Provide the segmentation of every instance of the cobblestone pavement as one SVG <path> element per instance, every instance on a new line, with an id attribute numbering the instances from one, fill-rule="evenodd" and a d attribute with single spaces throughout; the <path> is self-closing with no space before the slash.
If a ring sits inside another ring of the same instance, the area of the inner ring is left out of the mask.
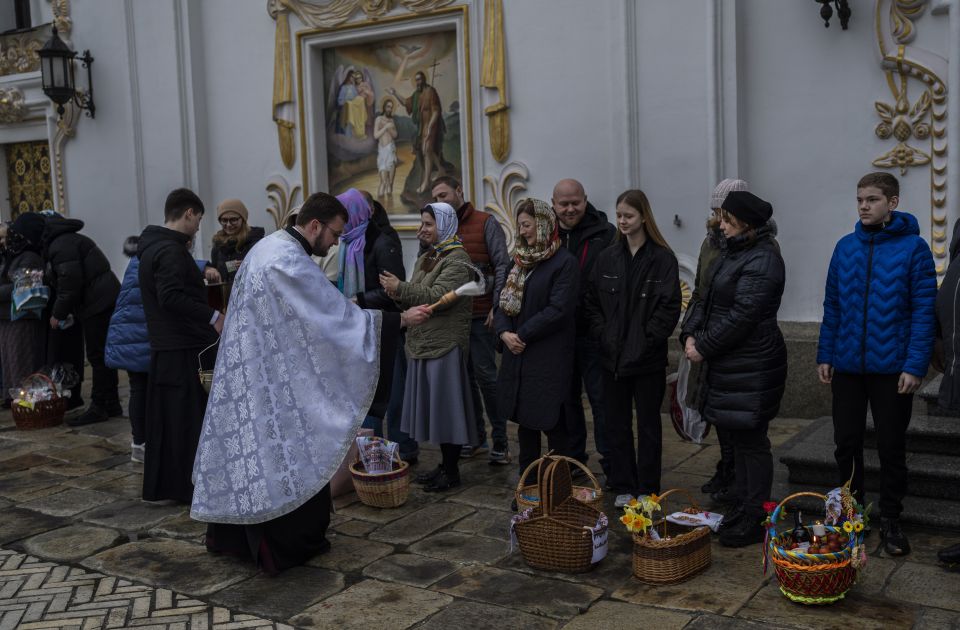
<path id="1" fill-rule="evenodd" d="M 713 541 L 713 565 L 703 574 L 680 586 L 650 587 L 631 577 L 631 541 L 613 517 L 609 556 L 592 571 L 581 575 L 548 574 L 530 569 L 508 545 L 509 502 L 518 477 L 514 466 L 490 466 L 482 454 L 462 462 L 463 487 L 441 497 L 414 489 L 407 504 L 391 511 L 365 507 L 352 494 L 337 499 L 330 535 L 332 550 L 274 579 L 260 575 L 250 564 L 204 552 L 202 524 L 190 521 L 184 506 L 146 504 L 139 500 L 142 467 L 129 461 L 129 426 L 125 418 L 77 429 L 64 427 L 28 432 L 17 431 L 8 411 L 0 417 L 0 628 L 243 628 L 278 627 L 383 629 L 422 628 L 548 628 L 588 629 L 649 627 L 668 628 L 960 628 L 960 573 L 949 573 L 936 564 L 936 550 L 954 542 L 960 534 L 930 530 L 910 530 L 914 553 L 902 560 L 872 555 L 863 577 L 843 601 L 826 608 L 798 606 L 781 597 L 774 576 L 761 574 L 759 544 L 741 551 L 722 548 Z M 681 442 L 664 422 L 664 488 L 688 488 L 699 501 L 699 487 L 712 473 L 718 449 L 712 437 L 703 446 Z M 771 425 L 771 440 L 777 447 L 809 423 L 804 420 L 779 419 Z M 440 453 L 425 448 L 418 469 L 435 467 Z M 606 497 L 606 512 L 616 516 L 611 497 Z"/>

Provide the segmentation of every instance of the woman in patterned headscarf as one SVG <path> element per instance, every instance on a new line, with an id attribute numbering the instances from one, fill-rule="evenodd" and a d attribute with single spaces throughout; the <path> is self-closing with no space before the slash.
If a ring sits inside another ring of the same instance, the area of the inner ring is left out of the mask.
<path id="1" fill-rule="evenodd" d="M 572 377 L 575 335 L 575 314 L 578 297 L 579 275 L 577 260 L 560 243 L 555 215 L 548 203 L 535 199 L 524 199 L 519 203 L 517 216 L 518 238 L 514 264 L 508 276 L 494 320 L 495 329 L 502 343 L 503 354 L 498 380 L 499 412 L 518 424 L 519 452 L 519 468 L 521 472 L 540 455 L 541 431 L 547 434 L 548 448 L 560 454 L 571 455 L 567 422 L 574 418 L 566 407 L 569 397 L 566 392 Z"/>
<path id="2" fill-rule="evenodd" d="M 462 445 L 477 443 L 476 426 L 465 360 L 467 356 L 472 305 L 470 298 L 461 297 L 448 304 L 435 309 L 431 318 L 422 325 L 408 330 L 405 346 L 408 362 L 401 430 L 417 441 L 428 441 L 440 445 L 443 460 L 439 468 L 416 477 L 428 492 L 445 491 L 460 485 L 459 460 Z M 403 307 L 434 303 L 447 293 L 469 282 L 473 275 L 470 259 L 457 236 L 458 224 L 455 210 L 447 203 L 431 203 L 421 211 L 421 224 L 417 236 L 425 250 L 416 263 L 410 281 L 406 282 L 389 273 L 380 274 L 381 286 Z"/>

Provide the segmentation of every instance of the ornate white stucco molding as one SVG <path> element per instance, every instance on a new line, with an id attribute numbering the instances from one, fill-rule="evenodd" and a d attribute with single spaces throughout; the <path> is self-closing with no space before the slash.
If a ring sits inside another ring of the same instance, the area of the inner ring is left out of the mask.
<path id="1" fill-rule="evenodd" d="M 498 221 L 506 236 L 508 250 L 514 252 L 516 237 L 515 221 L 516 211 L 516 204 L 523 197 L 519 194 L 526 190 L 529 177 L 529 170 L 525 164 L 515 161 L 507 164 L 502 168 L 498 177 L 489 175 L 483 177 L 483 183 L 488 186 L 493 199 L 485 204 L 484 209 L 492 214 Z"/>
<path id="2" fill-rule="evenodd" d="M 912 44 L 918 35 L 915 21 L 922 17 L 929 0 L 877 0 L 875 7 L 875 29 L 882 67 L 885 71 L 895 104 L 874 103 L 881 120 L 875 131 L 881 139 L 894 138 L 898 143 L 893 149 L 875 159 L 872 164 L 885 168 L 898 167 L 905 176 L 913 166 L 929 168 L 931 187 L 931 245 L 939 279 L 944 275 L 948 261 L 947 241 L 947 87 L 943 77 L 947 76 L 948 65 L 946 58 Z M 919 80 L 923 85 L 922 91 L 912 105 L 907 97 L 908 77 Z M 929 152 L 906 143 L 912 137 L 918 142 L 929 143 Z"/>

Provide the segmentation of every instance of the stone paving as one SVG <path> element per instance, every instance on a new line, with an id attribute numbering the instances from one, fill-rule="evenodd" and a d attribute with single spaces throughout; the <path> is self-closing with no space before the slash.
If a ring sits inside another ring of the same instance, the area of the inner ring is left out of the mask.
<path id="1" fill-rule="evenodd" d="M 147 504 L 138 500 L 143 468 L 129 460 L 129 426 L 124 418 L 74 430 L 64 426 L 30 433 L 15 430 L 9 411 L 0 417 L 0 628 L 236 628 L 283 627 L 364 629 L 441 628 L 548 628 L 588 629 L 649 627 L 668 628 L 960 628 L 960 576 L 937 565 L 936 550 L 955 541 L 960 533 L 909 529 L 915 552 L 904 560 L 872 555 L 865 574 L 846 599 L 829 608 L 796 606 L 780 595 L 773 574 L 762 575 L 759 545 L 736 551 L 712 543 L 713 565 L 703 574 L 679 586 L 647 586 L 631 577 L 631 541 L 616 521 L 611 497 L 606 497 L 606 512 L 612 516 L 609 556 L 591 572 L 579 575 L 550 574 L 531 569 L 508 546 L 509 502 L 518 477 L 514 466 L 491 467 L 482 454 L 462 463 L 463 487 L 440 497 L 414 489 L 406 505 L 389 511 L 366 507 L 352 494 L 337 499 L 330 533 L 331 551 L 274 579 L 260 575 L 252 565 L 230 558 L 207 554 L 201 544 L 205 525 L 191 521 L 184 506 Z M 718 453 L 714 438 L 698 446 L 680 441 L 665 420 L 663 488 L 688 487 L 700 501 L 699 486 L 710 476 Z M 776 448 L 809 423 L 803 420 L 778 419 L 771 427 L 771 439 Z M 440 453 L 425 448 L 418 469 L 435 467 Z"/>

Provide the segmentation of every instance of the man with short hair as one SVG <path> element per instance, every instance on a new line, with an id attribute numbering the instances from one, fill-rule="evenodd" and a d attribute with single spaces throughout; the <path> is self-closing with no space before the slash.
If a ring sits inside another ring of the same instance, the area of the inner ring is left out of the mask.
<path id="1" fill-rule="evenodd" d="M 493 444 L 489 457 L 491 464 L 506 464 L 510 463 L 505 419 L 497 411 L 497 389 L 496 340 L 492 327 L 494 309 L 512 264 L 503 230 L 497 220 L 487 212 L 475 209 L 471 203 L 465 200 L 460 182 L 448 175 L 434 180 L 432 184 L 432 195 L 435 201 L 447 203 L 456 209 L 459 225 L 458 234 L 471 260 L 484 275 L 487 283 L 487 293 L 473 298 L 473 314 L 470 337 L 468 369 L 479 439 L 478 444 L 462 446 L 462 457 L 469 457 L 488 447 L 483 412 L 485 406 L 490 422 Z"/>
<path id="2" fill-rule="evenodd" d="M 138 247 L 140 285 L 151 350 L 151 358 L 147 392 L 146 439 L 143 484 L 143 499 L 149 501 L 170 500 L 189 504 L 193 493 L 191 475 L 207 398 L 197 374 L 198 362 L 212 368 L 216 352 L 202 352 L 216 343 L 224 321 L 224 315 L 209 306 L 203 276 L 187 246 L 199 229 L 204 212 L 204 204 L 191 190 L 180 188 L 171 192 L 166 199 L 163 226 L 147 225 L 140 237 Z"/>
<path id="3" fill-rule="evenodd" d="M 325 533 L 330 521 L 331 499 L 329 481 L 341 463 L 372 403 L 389 398 L 395 349 L 400 327 L 420 324 L 429 317 L 429 307 L 419 305 L 401 313 L 360 309 L 328 282 L 309 255 L 323 256 L 343 232 L 348 212 L 334 196 L 315 192 L 302 205 L 294 226 L 276 232 L 259 242 L 248 254 L 237 275 L 221 344 L 221 359 L 217 364 L 194 468 L 196 484 L 190 517 L 208 523 L 207 550 L 251 557 L 265 573 L 275 574 L 329 548 Z"/>
<path id="4" fill-rule="evenodd" d="M 864 505 L 864 437 L 868 404 L 873 416 L 880 464 L 880 524 L 883 549 L 891 557 L 910 553 L 910 545 L 900 526 L 903 499 L 907 491 L 906 431 L 911 419 L 913 396 L 926 374 L 931 357 L 936 327 L 935 305 L 937 290 L 936 272 L 930 248 L 920 235 L 918 221 L 913 215 L 899 211 L 899 182 L 892 174 L 877 171 L 863 176 L 857 184 L 857 207 L 859 219 L 853 232 L 838 241 L 828 268 L 817 358 L 819 380 L 831 385 L 835 450 L 840 482 L 851 480 L 851 492 Z"/>
<path id="5" fill-rule="evenodd" d="M 586 391 L 593 415 L 595 444 L 604 473 L 608 474 L 607 450 L 604 440 L 604 408 L 602 374 L 599 358 L 598 344 L 588 333 L 583 307 L 588 282 L 581 282 L 576 321 L 576 351 L 575 366 L 571 390 L 570 408 L 574 417 L 570 420 L 571 456 L 583 462 L 587 462 L 586 445 L 586 427 L 581 396 L 581 384 Z M 561 179 L 554 188 L 551 202 L 558 220 L 561 242 L 578 261 L 581 279 L 589 277 L 597 257 L 613 240 L 616 230 L 605 215 L 589 203 L 583 185 L 575 179 Z"/>

